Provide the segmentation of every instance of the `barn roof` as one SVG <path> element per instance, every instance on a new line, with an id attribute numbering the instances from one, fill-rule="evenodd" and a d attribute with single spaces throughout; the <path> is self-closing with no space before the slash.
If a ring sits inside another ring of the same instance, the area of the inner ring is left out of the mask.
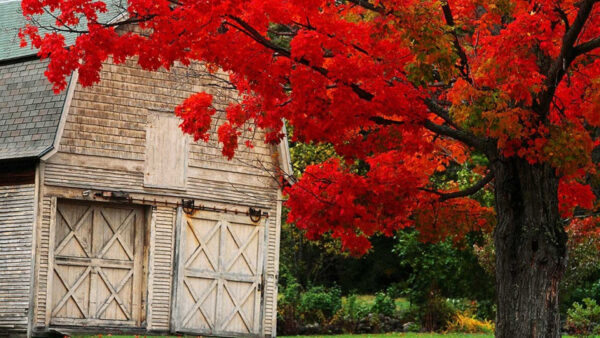
<path id="1" fill-rule="evenodd" d="M 40 157 L 52 148 L 56 134 L 66 96 L 66 92 L 56 95 L 52 92 L 52 86 L 43 74 L 48 62 L 35 59 L 30 59 L 20 62 L 0 65 L 0 160 Z"/>
<path id="2" fill-rule="evenodd" d="M 20 40 L 18 36 L 18 31 L 27 23 L 21 12 L 20 0 L 0 0 L 0 61 L 4 61 L 34 55 L 38 52 L 29 46 L 24 48 L 20 48 Z M 106 2 L 109 9 L 106 13 L 100 13 L 98 16 L 98 22 L 109 22 L 118 17 L 122 11 L 121 0 L 107 0 Z M 35 16 L 35 24 L 40 27 L 39 31 L 42 35 L 46 32 L 50 32 L 49 28 L 43 28 L 55 26 L 55 19 L 48 15 Z M 65 37 L 65 43 L 68 45 L 74 44 L 77 35 L 76 33 L 61 32 Z M 85 20 L 82 20 L 81 26 L 85 26 Z"/>
<path id="3" fill-rule="evenodd" d="M 54 95 L 51 85 L 44 75 L 47 65 L 47 60 L 39 60 L 36 56 L 37 51 L 29 47 L 21 48 L 18 33 L 19 29 L 25 25 L 25 20 L 21 13 L 20 1 L 6 1 L 0 0 L 0 160 L 32 158 L 41 157 L 53 148 L 67 94 L 67 90 Z M 52 26 L 55 20 L 47 15 L 36 17 L 37 24 L 44 26 Z M 100 21 L 109 21 L 118 15 L 117 10 L 113 10 L 99 17 Z M 75 40 L 77 34 L 65 34 L 66 44 L 72 44 Z M 40 32 L 44 32 L 44 28 L 40 28 Z"/>

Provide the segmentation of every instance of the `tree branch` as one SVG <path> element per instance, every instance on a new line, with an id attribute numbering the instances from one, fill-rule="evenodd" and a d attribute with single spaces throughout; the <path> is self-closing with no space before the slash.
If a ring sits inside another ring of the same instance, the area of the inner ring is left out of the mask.
<path id="1" fill-rule="evenodd" d="M 578 55 L 573 47 L 590 15 L 593 7 L 599 0 L 585 0 L 580 2 L 580 7 L 576 17 L 572 24 L 564 36 L 560 54 L 557 59 L 553 62 L 548 71 L 545 83 L 547 89 L 542 94 L 539 101 L 538 112 L 542 115 L 547 115 L 549 111 L 552 99 L 558 86 L 570 65 Z"/>
<path id="2" fill-rule="evenodd" d="M 450 116 L 449 112 L 441 106 L 432 98 L 426 98 L 425 97 L 424 102 L 427 106 L 431 112 L 443 119 L 445 122 L 451 126 L 456 129 L 461 129 L 455 123 Z"/>
<path id="3" fill-rule="evenodd" d="M 486 144 L 487 143 L 485 139 L 482 139 L 462 130 L 456 129 L 446 125 L 439 125 L 429 120 L 425 120 L 423 126 L 427 129 L 435 133 L 440 135 L 449 137 L 456 140 L 464 143 L 467 145 L 487 153 Z"/>
<path id="4" fill-rule="evenodd" d="M 368 10 L 369 10 L 383 14 L 384 10 L 385 12 L 385 6 L 384 8 L 381 4 L 378 6 L 376 6 L 370 3 L 369 1 L 365 0 L 348 0 L 348 2 L 355 4 Z"/>
<path id="5" fill-rule="evenodd" d="M 439 125 L 427 119 L 423 125 L 427 129 L 437 134 L 449 137 L 482 151 L 486 151 L 486 140 L 478 137 L 468 132 L 445 125 Z M 247 23 L 240 18 L 233 16 L 228 16 L 238 24 L 226 23 L 250 37 L 261 45 L 278 53 L 280 55 L 292 59 L 290 51 L 281 47 L 276 45 L 262 35 Z M 452 121 L 448 113 L 441 107 L 432 100 L 426 100 L 425 102 L 429 109 L 437 115 L 441 117 L 449 124 L 453 125 Z M 374 98 L 374 94 L 361 88 L 358 84 L 352 83 L 344 83 L 349 86 L 358 97 L 369 102 Z M 300 59 L 294 59 L 294 61 L 309 67 L 327 78 L 328 70 L 324 68 L 313 66 L 306 60 L 302 58 Z M 380 125 L 400 124 L 403 122 L 390 120 L 376 116 L 370 120 Z"/>
<path id="6" fill-rule="evenodd" d="M 582 55 L 592 51 L 593 50 L 600 47 L 600 37 L 598 37 L 583 43 L 582 43 L 574 47 L 574 49 L 576 56 Z"/>
<path id="7" fill-rule="evenodd" d="M 448 1 L 445 1 L 442 6 L 442 8 L 445 20 L 448 26 L 452 27 L 453 43 L 455 49 L 461 61 L 461 64 L 459 68 L 462 75 L 465 79 L 471 83 L 470 74 L 470 69 L 467 55 L 461 45 L 457 34 L 455 30 L 455 24 L 452 12 L 450 7 Z"/>
<path id="8" fill-rule="evenodd" d="M 494 179 L 494 174 L 490 171 L 485 177 L 472 186 L 466 189 L 459 191 L 450 193 L 446 193 L 431 189 L 424 188 L 420 188 L 421 190 L 433 193 L 439 196 L 439 201 L 443 202 L 451 199 L 470 196 L 476 193 L 483 188 Z"/>
<path id="9" fill-rule="evenodd" d="M 560 6 L 558 6 L 554 8 L 554 11 L 558 13 L 559 15 L 559 16 L 565 25 L 565 33 L 569 31 L 570 27 L 570 23 L 569 23 L 567 14 L 564 11 Z"/>

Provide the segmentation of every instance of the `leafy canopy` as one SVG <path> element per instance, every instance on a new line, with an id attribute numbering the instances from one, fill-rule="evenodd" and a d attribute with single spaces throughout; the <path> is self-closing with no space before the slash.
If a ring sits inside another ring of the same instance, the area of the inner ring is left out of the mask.
<path id="1" fill-rule="evenodd" d="M 24 43 L 28 41 L 39 50 L 39 56 L 51 59 L 47 74 L 58 92 L 66 87 L 65 77 L 77 69 L 83 86 L 99 82 L 99 70 L 107 59 L 119 64 L 129 57 L 136 57 L 140 66 L 149 70 L 200 61 L 210 70 L 223 69 L 243 99 L 226 108 L 226 121 L 217 129 L 225 157 L 234 156 L 241 130 L 249 119 L 266 132 L 266 143 L 280 142 L 284 118 L 293 128 L 296 142 L 333 145 L 336 155 L 323 163 L 309 166 L 299 182 L 286 191 L 289 195 L 290 218 L 312 238 L 328 232 L 354 253 L 363 253 L 371 247 L 368 238 L 376 233 L 391 234 L 403 227 L 416 227 L 426 241 L 453 235 L 457 239 L 471 230 L 488 229 L 493 225 L 493 210 L 468 197 L 494 179 L 484 163 L 473 168 L 483 179 L 462 191 L 457 180 L 439 181 L 448 167 L 478 162 L 471 158 L 483 155 L 490 161 L 517 156 L 531 164 L 551 164 L 562 178 L 560 190 L 562 216 L 571 217 L 576 207 L 592 209 L 595 199 L 587 180 L 597 169 L 590 156 L 598 141 L 596 129 L 600 124 L 600 61 L 596 50 L 600 45 L 600 9 L 596 0 L 278 0 L 128 0 L 122 23 L 138 29 L 119 30 L 116 23 L 98 22 L 97 13 L 107 10 L 104 2 L 93 0 L 22 0 L 23 14 L 29 18 L 47 11 L 56 15 L 57 32 L 41 36 L 33 24 L 20 31 Z M 186 99 L 174 112 L 183 119 L 182 130 L 205 141 L 215 111 L 210 94 L 200 92 Z M 85 16 L 88 28 L 67 49 L 60 30 L 73 30 Z"/>

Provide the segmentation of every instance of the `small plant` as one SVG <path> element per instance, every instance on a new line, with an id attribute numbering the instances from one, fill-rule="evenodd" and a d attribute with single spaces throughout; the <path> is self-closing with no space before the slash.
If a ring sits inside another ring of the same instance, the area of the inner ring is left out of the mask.
<path id="1" fill-rule="evenodd" d="M 382 292 L 376 293 L 374 304 L 371 309 L 372 312 L 376 314 L 384 315 L 389 317 L 393 316 L 396 310 L 396 305 L 394 299 Z"/>
<path id="2" fill-rule="evenodd" d="M 405 329 L 406 332 L 420 332 L 421 330 L 422 329 L 420 324 L 416 322 L 410 322 L 406 324 Z"/>
<path id="3" fill-rule="evenodd" d="M 353 294 L 346 298 L 342 305 L 340 313 L 343 319 L 351 321 L 357 321 L 364 317 L 368 315 L 370 310 L 368 304 L 358 299 L 357 295 Z"/>
<path id="4" fill-rule="evenodd" d="M 277 323 L 278 330 L 280 334 L 297 334 L 300 324 L 299 319 L 299 314 L 297 310 L 299 305 L 302 288 L 295 278 L 290 274 L 288 270 L 284 268 L 281 275 L 279 293 L 277 315 L 278 325 Z"/>
<path id="5" fill-rule="evenodd" d="M 299 309 L 306 323 L 320 323 L 322 324 L 332 319 L 332 318 L 342 306 L 341 294 L 341 290 L 336 287 L 330 289 L 320 286 L 309 288 L 300 298 Z"/>
<path id="6" fill-rule="evenodd" d="M 364 301 L 359 298 L 354 294 L 347 296 L 343 302 L 340 310 L 335 316 L 332 322 L 333 322 L 340 326 L 344 332 L 350 333 L 354 333 L 358 332 L 361 320 L 368 317 L 370 310 L 370 306 Z"/>
<path id="7" fill-rule="evenodd" d="M 567 311 L 566 330 L 575 334 L 578 336 L 587 336 L 600 333 L 600 307 L 595 300 L 586 297 L 583 301 L 583 305 L 577 302 L 573 303 L 572 307 Z"/>
<path id="8" fill-rule="evenodd" d="M 492 334 L 494 331 L 494 325 L 492 321 L 486 320 L 479 320 L 475 318 L 467 313 L 457 313 L 452 321 L 448 323 L 447 332 L 470 333 L 481 333 Z"/>

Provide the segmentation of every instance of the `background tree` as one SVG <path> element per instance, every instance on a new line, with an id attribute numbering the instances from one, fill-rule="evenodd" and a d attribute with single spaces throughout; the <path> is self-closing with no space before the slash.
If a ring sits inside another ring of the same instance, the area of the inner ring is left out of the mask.
<path id="1" fill-rule="evenodd" d="M 51 57 L 47 75 L 58 91 L 66 88 L 65 76 L 78 69 L 83 86 L 99 81 L 98 71 L 109 56 L 117 63 L 135 55 L 143 69 L 169 68 L 176 61 L 186 64 L 198 60 L 206 63 L 209 69 L 223 68 L 241 95 L 241 101 L 227 107 L 227 121 L 217 129 L 225 157 L 233 157 L 241 130 L 249 119 L 266 132 L 266 142 L 275 143 L 281 139 L 284 118 L 293 126 L 298 141 L 332 144 L 339 157 L 307 169 L 302 179 L 289 190 L 290 218 L 313 239 L 326 233 L 341 240 L 343 247 L 358 255 L 370 249 L 369 237 L 379 233 L 389 235 L 404 227 L 416 227 L 424 240 L 462 237 L 471 230 L 495 226 L 497 317 L 497 337 L 559 337 L 558 286 L 567 264 L 566 227 L 575 207 L 593 209 L 594 196 L 586 180 L 597 173 L 590 157 L 596 142 L 595 128 L 600 124 L 600 63 L 596 53 L 600 43 L 598 0 L 454 0 L 244 0 L 195 1 L 191 0 L 128 0 L 123 24 L 138 26 L 142 29 L 117 32 L 115 23 L 98 23 L 96 13 L 107 9 L 105 3 L 92 0 L 22 0 L 23 12 L 28 17 L 46 12 L 56 14 L 58 30 L 73 31 L 85 16 L 88 29 L 67 49 L 59 31 L 41 37 L 33 25 L 22 30 L 43 57 Z M 185 100 L 175 111 L 184 121 L 181 129 L 205 141 L 215 111 L 210 94 L 198 93 Z M 445 182 L 441 191 L 433 178 L 449 165 L 468 162 L 474 154 L 486 157 L 487 166 L 474 169 L 484 178 L 462 191 L 454 181 Z M 468 197 L 492 181 L 495 193 L 495 211 Z M 351 168 L 358 163 L 365 171 L 357 172 Z"/>

